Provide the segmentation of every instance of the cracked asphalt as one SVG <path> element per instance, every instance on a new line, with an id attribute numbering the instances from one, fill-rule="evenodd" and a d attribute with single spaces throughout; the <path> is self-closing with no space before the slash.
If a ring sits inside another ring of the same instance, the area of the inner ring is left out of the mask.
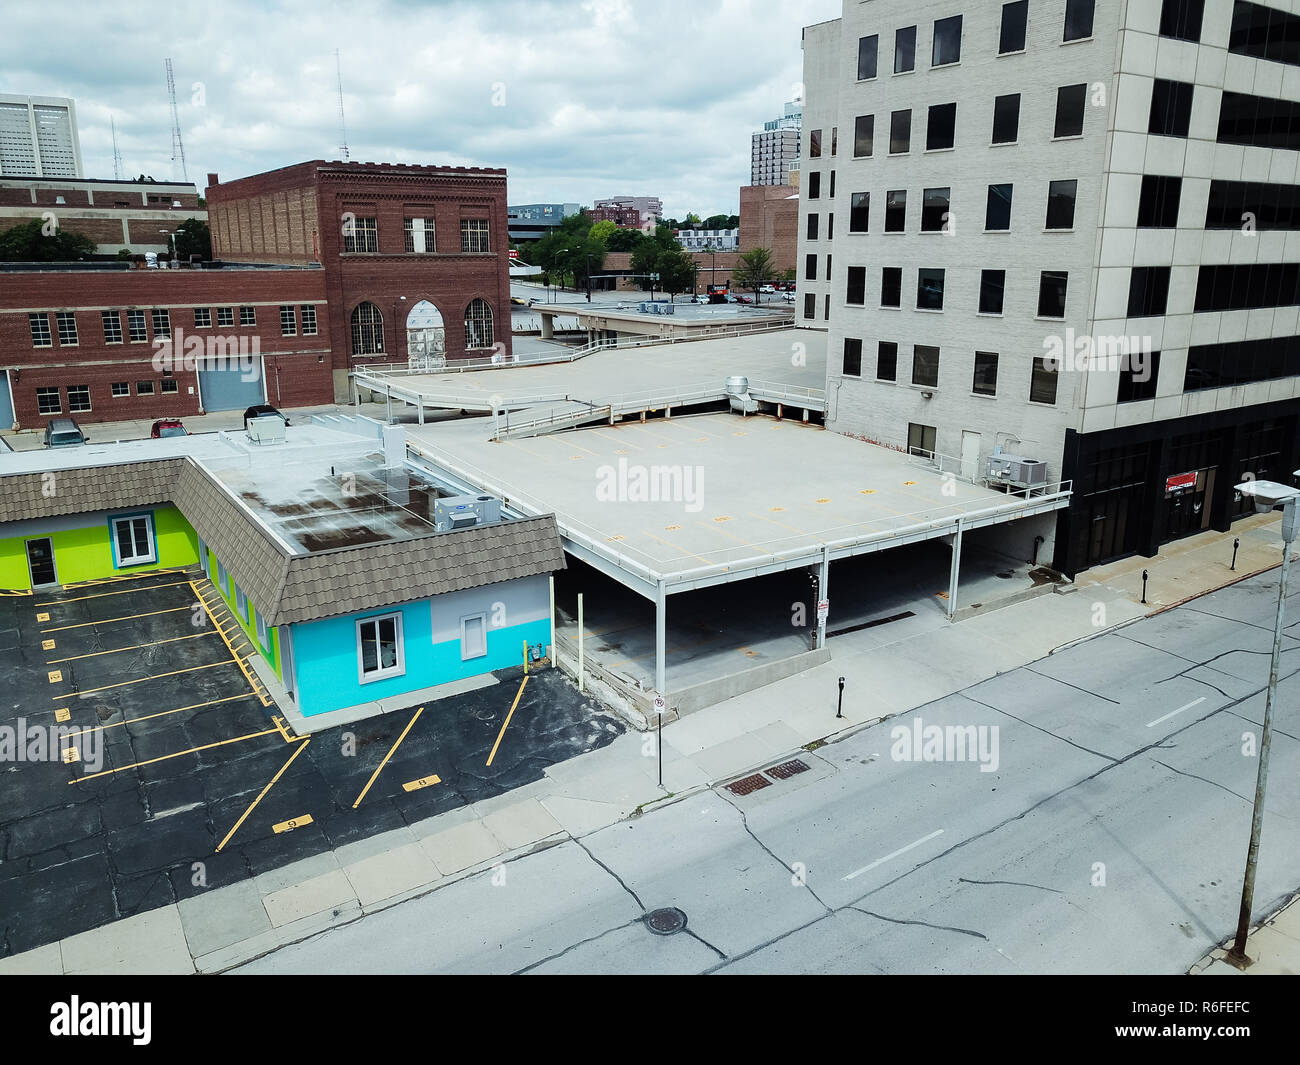
<path id="1" fill-rule="evenodd" d="M 1257 766 L 1254 750 L 1262 720 L 1277 579 L 1274 571 L 1089 641 L 804 754 L 810 770 L 739 799 L 717 786 L 578 839 L 570 839 L 478 875 L 280 950 L 242 968 L 244 972 L 895 973 L 1182 973 L 1235 927 Z M 1300 605 L 1292 596 L 1274 723 L 1272 761 L 1255 901 L 1258 920 L 1300 885 Z M 997 771 L 984 773 L 976 761 L 896 761 L 891 731 L 920 717 L 925 725 L 997 728 Z M 675 905 L 689 916 L 684 934 L 653 936 L 641 922 L 645 911 Z"/>

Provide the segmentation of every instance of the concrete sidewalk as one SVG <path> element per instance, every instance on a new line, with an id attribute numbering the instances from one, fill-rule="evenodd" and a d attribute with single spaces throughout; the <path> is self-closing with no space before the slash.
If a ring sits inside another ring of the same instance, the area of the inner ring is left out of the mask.
<path id="1" fill-rule="evenodd" d="M 1248 935 L 1246 953 L 1252 964 L 1243 970 L 1226 961 L 1227 946 L 1222 946 L 1209 954 L 1190 970 L 1190 975 L 1300 975 L 1300 892 L 1273 915 L 1253 928 Z M 1224 943 L 1231 944 L 1231 937 Z"/>
<path id="2" fill-rule="evenodd" d="M 1075 595 L 1045 595 L 943 626 L 907 628 L 907 623 L 849 634 L 830 641 L 831 662 L 677 720 L 663 730 L 663 788 L 658 787 L 655 743 L 630 732 L 604 748 L 548 768 L 543 779 L 498 797 L 350 844 L 256 877 L 1 960 L 0 973 L 217 973 L 291 943 L 565 840 L 579 838 L 650 808 L 780 761 L 805 745 L 847 734 L 1078 642 L 1281 562 L 1277 517 L 1266 515 L 1240 523 L 1235 534 L 1209 533 L 1178 543 L 1155 559 L 1130 560 L 1086 574 Z M 1300 907 L 1272 919 L 1252 939 L 1267 956 L 1251 972 L 1296 971 L 1300 948 Z M 845 718 L 836 719 L 837 679 L 846 677 Z M 1227 568 L 1234 534 L 1242 540 L 1236 573 Z M 1139 604 L 1142 568 L 1149 570 L 1148 605 Z M 1222 971 L 1221 950 L 1205 959 L 1206 971 Z"/>

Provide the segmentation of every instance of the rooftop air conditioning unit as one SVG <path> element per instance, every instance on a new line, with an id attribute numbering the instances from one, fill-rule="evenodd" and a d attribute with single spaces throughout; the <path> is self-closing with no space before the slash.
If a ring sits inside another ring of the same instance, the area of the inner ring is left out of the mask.
<path id="1" fill-rule="evenodd" d="M 284 443 L 286 438 L 286 429 L 284 420 L 278 416 L 263 416 L 249 419 L 247 426 L 247 434 L 251 443 L 259 445 L 270 445 Z"/>
<path id="2" fill-rule="evenodd" d="M 1046 484 L 1046 465 L 1045 461 L 1004 454 L 994 454 L 988 460 L 987 475 L 989 480 L 1025 486 L 1036 486 Z"/>
<path id="3" fill-rule="evenodd" d="M 478 524 L 487 524 L 499 522 L 501 518 L 501 500 L 491 495 L 479 495 L 474 497 L 474 508 L 478 517 Z"/>
<path id="4" fill-rule="evenodd" d="M 435 499 L 434 509 L 435 527 L 438 532 L 452 531 L 471 527 L 480 523 L 477 498 L 473 496 L 452 496 Z"/>

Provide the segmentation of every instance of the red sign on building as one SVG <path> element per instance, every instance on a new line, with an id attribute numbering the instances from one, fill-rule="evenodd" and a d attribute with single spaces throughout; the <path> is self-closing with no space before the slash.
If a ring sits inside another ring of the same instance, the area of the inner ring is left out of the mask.
<path id="1" fill-rule="evenodd" d="M 1197 473 L 1194 471 L 1168 477 L 1166 481 L 1166 493 L 1184 489 L 1193 488 L 1197 480 Z"/>

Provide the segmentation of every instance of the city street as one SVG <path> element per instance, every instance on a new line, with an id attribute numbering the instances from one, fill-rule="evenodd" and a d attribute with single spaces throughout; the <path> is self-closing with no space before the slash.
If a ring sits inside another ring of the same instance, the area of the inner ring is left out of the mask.
<path id="1" fill-rule="evenodd" d="M 577 839 L 571 839 L 267 955 L 238 972 L 573 972 L 1182 973 L 1235 926 L 1248 833 L 1278 575 L 1273 571 L 1081 644 L 820 748 L 796 754 L 807 769 L 771 773 L 748 795 L 717 786 Z M 1300 642 L 1285 638 L 1254 917 L 1270 913 L 1300 880 Z M 906 749 L 931 726 L 963 728 L 974 743 L 945 750 Z M 654 936 L 640 920 L 647 911 L 670 905 L 686 912 L 683 934 Z"/>

